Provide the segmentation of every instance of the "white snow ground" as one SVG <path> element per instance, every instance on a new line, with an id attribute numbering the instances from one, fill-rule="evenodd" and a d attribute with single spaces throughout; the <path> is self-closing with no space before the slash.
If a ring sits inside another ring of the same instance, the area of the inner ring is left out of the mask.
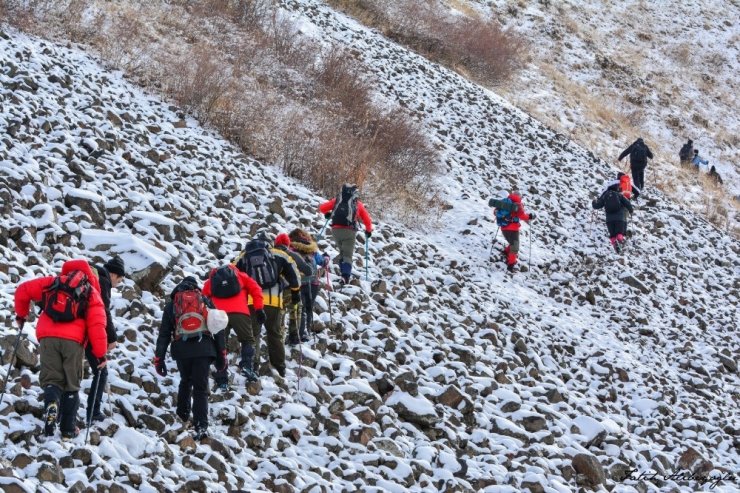
<path id="1" fill-rule="evenodd" d="M 3 211 L 0 241 L 0 297 L 7 334 L 12 334 L 12 294 L 17 281 L 55 270 L 71 256 L 107 256 L 109 240 L 137 269 L 138 286 L 130 280 L 114 301 L 118 329 L 125 341 L 111 358 L 112 415 L 92 437 L 95 444 L 39 442 L 39 394 L 35 372 L 23 367 L 33 385 L 23 390 L 15 370 L 0 418 L 4 484 L 15 483 L 28 490 L 66 491 L 88 485 L 113 491 L 201 490 L 346 491 L 574 491 L 585 482 L 571 464 L 581 452 L 595 457 L 605 472 L 602 486 L 618 492 L 710 489 L 690 482 L 622 480 L 625 471 L 671 473 L 689 446 L 713 463 L 714 473 L 738 471 L 737 356 L 739 244 L 655 192 L 638 213 L 632 250 L 620 259 L 608 250 L 600 215 L 591 228 L 588 196 L 611 172 L 605 164 L 488 92 L 378 36 L 315 1 L 292 4 L 317 31 L 354 45 L 377 75 L 379 96 L 399 100 L 428 127 L 431 140 L 446 149 L 446 200 L 453 206 L 442 218 L 443 230 L 422 235 L 387 221 L 373 234 L 371 276 L 379 281 L 333 295 L 331 317 L 342 326 L 321 333 L 317 344 L 303 350 L 303 380 L 297 381 L 297 350 L 285 383 L 263 376 L 258 395 L 247 395 L 238 376 L 232 393 L 212 396 L 212 442 L 195 446 L 186 441 L 172 415 L 177 376 L 158 379 L 150 365 L 163 298 L 157 286 L 157 265 L 167 269 L 161 288 L 167 293 L 185 273 L 201 274 L 235 252 L 252 229 L 267 221 L 283 231 L 300 224 L 317 231 L 323 223 L 315 208 L 320 198 L 268 167 L 245 158 L 219 138 L 176 112 L 106 71 L 81 52 L 7 31 L 0 39 L 0 207 Z M 485 201 L 516 182 L 537 214 L 532 270 L 507 278 L 501 264 L 488 263 L 488 247 L 495 230 Z M 329 326 L 329 308 L 321 297 L 317 311 L 321 326 Z M 713 491 L 738 491 L 738 481 L 728 480 Z"/>

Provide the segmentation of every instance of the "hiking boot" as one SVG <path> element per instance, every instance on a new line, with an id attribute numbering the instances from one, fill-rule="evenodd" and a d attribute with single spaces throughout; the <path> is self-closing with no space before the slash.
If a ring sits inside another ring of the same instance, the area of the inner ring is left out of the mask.
<path id="1" fill-rule="evenodd" d="M 201 441 L 209 436 L 207 427 L 202 427 L 198 426 L 194 429 L 193 434 L 193 439 L 197 441 Z"/>
<path id="2" fill-rule="evenodd" d="M 306 331 L 302 331 L 299 336 L 300 342 L 305 343 L 310 341 L 311 340 L 307 332 Z"/>
<path id="3" fill-rule="evenodd" d="M 102 422 L 103 421 L 107 418 L 107 416 L 101 412 L 97 412 L 91 416 L 86 416 L 86 423 Z"/>
<path id="4" fill-rule="evenodd" d="M 70 440 L 76 438 L 80 433 L 80 429 L 76 426 L 75 429 L 70 431 L 62 431 L 61 434 L 62 440 Z"/>
<path id="5" fill-rule="evenodd" d="M 286 340 L 286 344 L 292 346 L 299 344 L 299 337 L 297 333 L 293 333 L 289 334 Z"/>
<path id="6" fill-rule="evenodd" d="M 176 411 L 176 414 L 179 420 L 180 418 L 181 422 L 186 423 L 189 421 L 190 417 L 190 413 L 188 411 L 187 413 L 183 412 Z"/>
<path id="7" fill-rule="evenodd" d="M 228 383 L 220 383 L 216 385 L 216 390 L 217 390 L 221 392 L 227 392 L 231 389 L 230 388 Z"/>
<path id="8" fill-rule="evenodd" d="M 59 408 L 57 403 L 53 402 L 46 407 L 45 415 L 44 422 L 45 420 L 44 432 L 45 436 L 49 437 L 53 436 L 56 430 L 57 421 Z"/>
<path id="9" fill-rule="evenodd" d="M 515 265 L 517 264 L 507 264 L 507 271 L 512 273 L 515 272 Z"/>
<path id="10" fill-rule="evenodd" d="M 258 377 L 256 373 L 252 369 L 248 367 L 245 367 L 240 370 L 241 375 L 246 378 L 247 382 L 254 382 L 258 381 Z"/>

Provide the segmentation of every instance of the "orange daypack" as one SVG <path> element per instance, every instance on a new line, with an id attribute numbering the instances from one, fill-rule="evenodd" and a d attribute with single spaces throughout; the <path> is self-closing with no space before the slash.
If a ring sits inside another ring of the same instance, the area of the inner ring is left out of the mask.
<path id="1" fill-rule="evenodd" d="M 628 200 L 632 198 L 632 186 L 630 177 L 626 173 L 620 177 L 619 182 L 620 190 L 624 197 L 628 199 Z"/>

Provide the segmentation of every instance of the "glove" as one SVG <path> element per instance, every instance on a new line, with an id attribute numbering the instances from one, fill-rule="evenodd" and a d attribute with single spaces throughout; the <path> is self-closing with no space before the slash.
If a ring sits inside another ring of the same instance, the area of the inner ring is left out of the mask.
<path id="1" fill-rule="evenodd" d="M 324 218 L 326 219 L 330 219 L 332 214 L 330 213 L 332 212 L 328 212 L 324 214 Z"/>
<path id="2" fill-rule="evenodd" d="M 291 300 L 293 305 L 296 305 L 300 303 L 301 299 L 299 290 L 296 290 L 291 292 Z"/>
<path id="3" fill-rule="evenodd" d="M 266 321 L 266 314 L 264 310 L 262 309 L 258 309 L 260 310 L 256 310 L 255 315 L 257 321 L 260 326 L 264 325 Z"/>
<path id="4" fill-rule="evenodd" d="M 107 358 L 104 356 L 100 357 L 102 358 L 98 358 L 97 365 L 95 366 L 99 369 L 103 368 L 107 363 Z"/>
<path id="5" fill-rule="evenodd" d="M 532 220 L 536 218 L 534 217 L 536 217 L 534 213 L 529 213 L 529 219 Z"/>
<path id="6" fill-rule="evenodd" d="M 228 365 L 227 351 L 225 348 L 217 357 L 215 366 L 217 371 L 221 372 L 225 371 Z"/>
<path id="7" fill-rule="evenodd" d="M 18 327 L 22 329 L 26 321 L 26 318 L 18 316 L 16 316 L 15 320 Z"/>
<path id="8" fill-rule="evenodd" d="M 370 238 L 372 235 L 372 231 L 365 231 L 365 236 L 366 238 Z"/>
<path id="9" fill-rule="evenodd" d="M 156 357 L 154 357 L 153 361 L 155 368 L 156 371 L 160 376 L 165 377 L 167 376 L 167 369 L 165 363 L 162 358 Z"/>

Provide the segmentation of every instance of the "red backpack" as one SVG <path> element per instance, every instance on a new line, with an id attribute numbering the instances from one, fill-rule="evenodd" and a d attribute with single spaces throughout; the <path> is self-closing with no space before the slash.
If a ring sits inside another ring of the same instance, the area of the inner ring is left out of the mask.
<path id="1" fill-rule="evenodd" d="M 631 181 L 629 175 L 625 174 L 620 177 L 620 190 L 624 197 L 631 200 L 632 194 L 632 186 Z"/>
<path id="2" fill-rule="evenodd" d="M 72 271 L 55 278 L 52 284 L 42 294 L 42 311 L 55 322 L 71 322 L 77 319 L 84 318 L 88 304 L 92 287 L 86 274 L 81 271 Z"/>
<path id="3" fill-rule="evenodd" d="M 201 336 L 203 332 L 208 332 L 207 325 L 207 316 L 208 310 L 200 290 L 195 289 L 177 292 L 173 299 L 173 308 L 175 320 L 175 340 L 186 340 L 190 337 L 197 335 Z"/>

